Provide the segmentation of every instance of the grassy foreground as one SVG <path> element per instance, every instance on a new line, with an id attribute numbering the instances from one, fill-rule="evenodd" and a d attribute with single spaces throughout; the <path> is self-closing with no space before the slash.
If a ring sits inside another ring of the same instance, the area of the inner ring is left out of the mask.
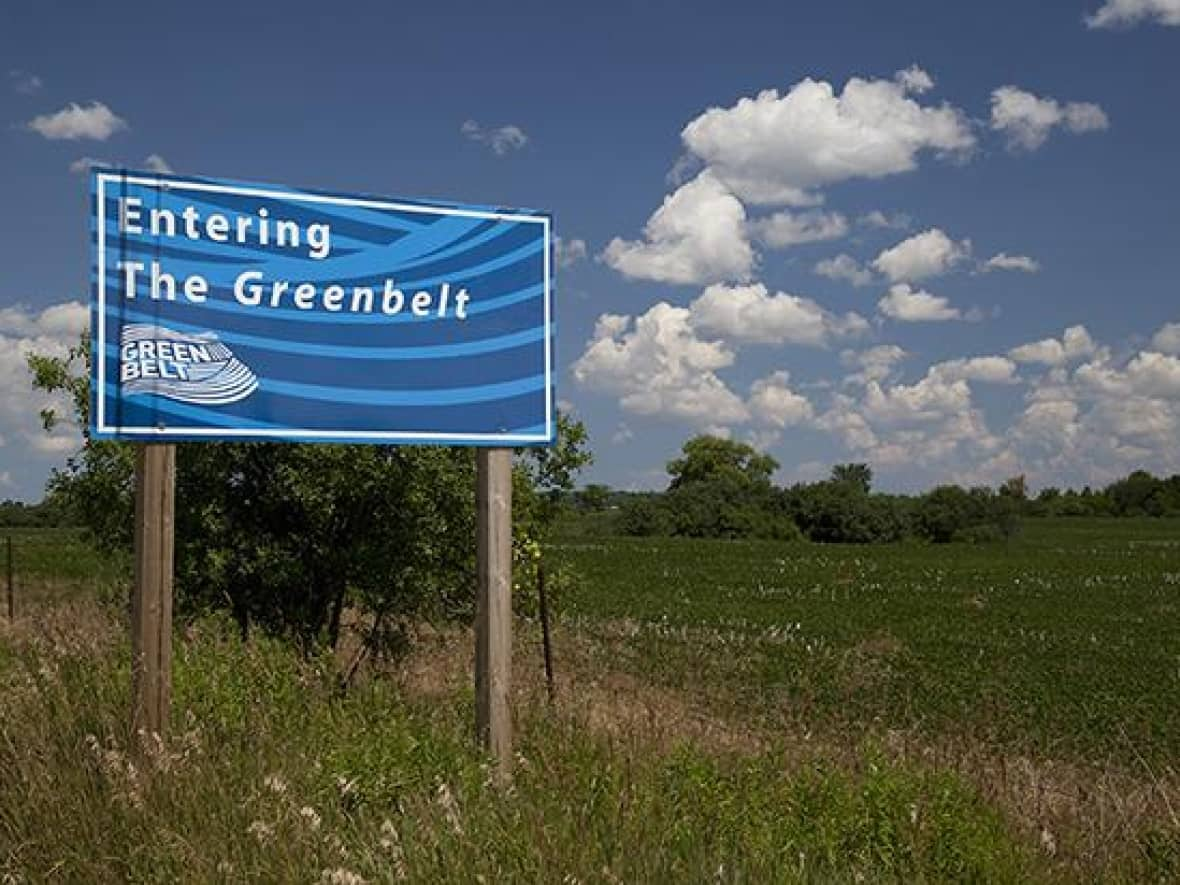
<path id="1" fill-rule="evenodd" d="M 518 760 L 510 787 L 493 784 L 487 760 L 472 748 L 471 636 L 465 631 L 422 631 L 412 656 L 393 671 L 366 674 L 347 694 L 338 690 L 333 659 L 307 661 L 265 638 L 242 644 L 228 625 L 212 620 L 181 627 L 176 639 L 174 728 L 168 743 L 130 753 L 126 627 L 118 604 L 121 573 L 65 533 L 30 534 L 18 549 L 18 621 L 0 621 L 0 882 L 457 882 L 1171 881 L 1180 879 L 1180 637 L 1175 629 L 1180 581 L 1180 526 L 1152 520 L 1030 522 L 1023 538 L 1010 546 L 870 548 L 570 537 L 555 549 L 583 578 L 564 599 L 555 638 L 560 692 L 555 709 L 544 702 L 535 625 L 518 621 L 514 673 Z"/>
<path id="2" fill-rule="evenodd" d="M 517 772 L 509 788 L 494 785 L 485 759 L 470 747 L 471 697 L 462 690 L 428 704 L 385 680 L 370 679 L 344 696 L 337 691 L 330 661 L 305 662 L 268 640 L 244 645 L 214 622 L 195 626 L 178 642 L 175 672 L 176 729 L 171 741 L 129 754 L 126 728 L 128 653 L 119 624 L 103 609 L 81 604 L 40 611 L 37 618 L 0 629 L 0 881 L 288 882 L 434 881 L 627 882 L 895 880 L 916 881 L 1016 881 L 1049 868 L 970 787 L 954 775 L 894 764 L 870 752 L 853 768 L 837 768 L 818 759 L 808 765 L 774 752 L 719 755 L 685 743 L 667 748 L 596 731 L 575 716 L 551 715 L 534 699 L 520 698 Z"/>

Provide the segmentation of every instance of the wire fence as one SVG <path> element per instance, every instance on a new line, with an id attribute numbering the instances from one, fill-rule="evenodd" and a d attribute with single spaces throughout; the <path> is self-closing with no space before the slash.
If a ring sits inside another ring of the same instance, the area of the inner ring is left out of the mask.
<path id="1" fill-rule="evenodd" d="M 32 599 L 82 591 L 93 592 L 126 585 L 129 575 L 129 564 L 124 557 L 103 553 L 90 544 L 79 529 L 0 528 L 0 590 L 3 594 L 2 610 L 10 621 L 16 618 L 23 604 Z"/>

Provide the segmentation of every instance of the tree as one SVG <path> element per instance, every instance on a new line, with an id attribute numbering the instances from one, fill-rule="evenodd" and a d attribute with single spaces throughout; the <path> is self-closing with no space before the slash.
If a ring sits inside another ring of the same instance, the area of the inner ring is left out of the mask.
<path id="1" fill-rule="evenodd" d="M 665 536 L 673 534 L 674 526 L 671 513 L 662 496 L 657 493 L 628 495 L 621 506 L 618 523 L 618 529 L 623 535 L 638 536 Z"/>
<path id="2" fill-rule="evenodd" d="M 691 482 L 714 480 L 731 476 L 740 483 L 750 486 L 769 485 L 771 477 L 780 464 L 770 456 L 759 452 L 748 444 L 714 436 L 702 435 L 688 440 L 682 447 L 683 457 L 670 461 L 666 467 L 671 479 L 669 491 Z"/>
<path id="3" fill-rule="evenodd" d="M 1000 487 L 999 494 L 1004 497 L 1020 502 L 1027 500 L 1027 484 L 1025 475 L 1021 474 L 1009 478 L 1004 481 Z"/>
<path id="4" fill-rule="evenodd" d="M 592 462 L 593 457 L 588 448 L 588 435 L 584 425 L 561 412 L 557 412 L 557 440 L 552 447 L 534 447 L 518 450 L 515 460 L 514 494 L 518 497 L 513 511 L 523 517 L 531 529 L 532 536 L 538 538 L 556 519 L 565 496 L 573 490 L 577 474 Z"/>
<path id="5" fill-rule="evenodd" d="M 1035 502 L 1030 509 L 1030 514 L 1038 516 L 1055 516 L 1064 511 L 1065 500 L 1060 489 L 1052 485 L 1041 489 L 1035 498 Z"/>
<path id="6" fill-rule="evenodd" d="M 1138 470 L 1131 473 L 1127 477 L 1108 486 L 1105 492 L 1114 513 L 1119 516 L 1138 515 L 1161 516 L 1166 510 L 1164 499 L 1166 485 L 1147 471 Z"/>
<path id="7" fill-rule="evenodd" d="M 915 523 L 919 533 L 937 543 L 947 543 L 973 523 L 973 511 L 979 509 L 973 505 L 972 495 L 957 485 L 944 485 L 934 489 L 919 500 L 915 514 Z"/>
<path id="8" fill-rule="evenodd" d="M 881 543 L 899 540 L 909 533 L 909 514 L 906 500 L 895 496 L 866 494 L 860 482 L 831 480 L 795 486 L 783 493 L 785 505 L 801 531 L 812 541 L 823 543 Z"/>
<path id="9" fill-rule="evenodd" d="M 346 606 L 373 616 L 370 638 L 398 619 L 421 615 L 456 617 L 471 613 L 474 587 L 474 457 L 472 449 L 218 442 L 177 445 L 176 586 L 180 609 L 230 608 L 244 634 L 252 623 L 293 637 L 306 648 L 324 640 L 335 645 Z M 84 429 L 83 449 L 52 476 L 49 488 L 69 505 L 102 548 L 130 550 L 133 506 L 133 445 L 91 439 Z M 554 511 L 562 489 L 571 488 L 578 469 L 589 460 L 584 427 L 559 415 L 559 442 L 553 449 L 531 449 L 518 455 L 514 473 L 516 538 L 535 539 Z M 35 387 L 70 394 L 79 426 L 87 428 L 90 348 L 85 338 L 63 358 L 30 357 Z M 49 411 L 41 416 L 49 428 L 60 418 Z"/>
<path id="10" fill-rule="evenodd" d="M 866 463 L 848 463 L 834 465 L 831 471 L 831 481 L 838 483 L 845 484 L 866 494 L 870 493 L 872 482 L 872 468 Z"/>
<path id="11" fill-rule="evenodd" d="M 584 511 L 595 512 L 605 510 L 609 504 L 612 492 L 609 486 L 602 484 L 596 484 L 592 483 L 585 486 L 575 494 L 575 498 L 578 508 Z"/>
<path id="12" fill-rule="evenodd" d="M 694 537 L 749 537 L 791 539 L 798 537 L 798 530 L 787 514 L 778 506 L 771 476 L 779 465 L 773 458 L 744 443 L 711 436 L 698 436 L 684 443 L 682 457 L 669 462 L 668 471 L 672 478 L 663 502 L 675 534 Z M 644 520 L 632 520 L 642 525 Z"/>

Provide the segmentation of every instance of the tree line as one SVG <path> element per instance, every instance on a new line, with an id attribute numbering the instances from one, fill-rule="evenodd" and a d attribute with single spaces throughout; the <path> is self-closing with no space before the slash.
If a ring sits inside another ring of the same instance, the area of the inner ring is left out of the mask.
<path id="1" fill-rule="evenodd" d="M 73 521 L 70 512 L 53 496 L 47 496 L 41 503 L 30 503 L 9 499 L 0 502 L 0 528 L 54 528 L 67 526 Z"/>
<path id="2" fill-rule="evenodd" d="M 771 481 L 779 462 L 745 443 L 711 436 L 697 436 L 684 444 L 681 455 L 668 463 L 669 485 L 662 493 L 618 493 L 604 486 L 586 486 L 569 499 L 576 511 L 609 513 L 609 530 L 625 535 L 727 538 L 800 539 L 829 543 L 884 543 L 912 539 L 941 543 L 956 541 L 980 542 L 1009 539 L 1019 531 L 1022 518 L 1051 516 L 1180 516 L 1180 474 L 1163 480 L 1140 470 L 1099 490 L 1046 488 L 1030 496 L 1024 476 L 1011 477 L 996 488 L 981 486 L 966 488 L 948 483 L 917 495 L 874 493 L 872 468 L 864 463 L 837 464 L 825 480 L 779 487 Z"/>

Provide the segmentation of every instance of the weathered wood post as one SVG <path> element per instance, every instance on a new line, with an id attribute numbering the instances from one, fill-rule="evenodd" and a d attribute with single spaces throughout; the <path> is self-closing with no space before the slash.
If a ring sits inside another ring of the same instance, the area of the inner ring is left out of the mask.
<path id="1" fill-rule="evenodd" d="M 136 456 L 136 483 L 134 581 L 131 611 L 132 667 L 132 735 L 152 733 L 163 736 L 168 732 L 171 694 L 172 610 L 174 532 L 175 445 L 149 443 L 139 446 Z"/>
<path id="2" fill-rule="evenodd" d="M 477 567 L 476 648 L 476 724 L 479 740 L 495 757 L 501 778 L 510 776 L 512 759 L 510 698 L 512 641 L 511 636 L 512 479 L 511 449 L 481 448 L 477 450 Z"/>
<path id="3" fill-rule="evenodd" d="M 11 622 L 15 620 L 15 598 L 13 544 L 12 536 L 8 534 L 7 539 L 6 574 L 7 572 L 7 610 L 8 618 Z"/>
<path id="4" fill-rule="evenodd" d="M 546 575 L 543 562 L 538 562 L 537 569 L 537 579 L 539 603 L 539 612 L 542 629 L 543 655 L 548 700 L 551 705 L 556 702 L 556 690 L 552 656 L 551 633 L 546 586 Z"/>

